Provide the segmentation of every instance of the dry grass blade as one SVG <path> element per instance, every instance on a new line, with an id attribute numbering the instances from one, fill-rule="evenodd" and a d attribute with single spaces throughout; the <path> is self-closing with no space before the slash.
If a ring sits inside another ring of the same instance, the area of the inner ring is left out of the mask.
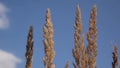
<path id="1" fill-rule="evenodd" d="M 26 52 L 25 57 L 26 55 L 26 68 L 32 68 L 32 62 L 33 50 L 33 42 L 34 44 L 33 37 L 33 27 L 31 26 L 29 31 L 27 39 Z"/>
<path id="2" fill-rule="evenodd" d="M 87 51 L 88 55 L 88 62 L 89 68 L 95 68 L 96 63 L 97 49 L 97 42 L 96 44 L 97 38 L 97 31 L 96 22 L 97 10 L 96 5 L 94 5 L 93 10 L 92 8 L 90 19 L 89 30 L 87 35 L 88 45 Z"/>
<path id="3" fill-rule="evenodd" d="M 112 59 L 113 57 L 112 68 L 116 68 L 118 64 L 118 50 L 117 46 L 114 46 L 114 50 L 112 54 L 113 54 L 113 56 Z"/>
<path id="4" fill-rule="evenodd" d="M 55 64 L 53 64 L 53 61 L 55 56 L 54 45 L 53 36 L 54 34 L 53 25 L 51 21 L 51 15 L 50 17 L 51 13 L 50 15 L 50 9 L 47 9 L 46 17 L 46 21 L 45 25 L 43 29 L 44 35 L 44 40 L 43 41 L 44 45 L 45 57 L 43 59 L 45 68 L 55 68 Z"/>

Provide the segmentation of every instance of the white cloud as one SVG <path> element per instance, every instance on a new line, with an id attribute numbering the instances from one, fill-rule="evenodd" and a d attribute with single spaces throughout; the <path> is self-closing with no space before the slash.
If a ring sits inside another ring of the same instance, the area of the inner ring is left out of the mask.
<path id="1" fill-rule="evenodd" d="M 0 68 L 16 68 L 16 64 L 21 62 L 21 60 L 11 53 L 1 50 L 0 51 Z"/>
<path id="2" fill-rule="evenodd" d="M 6 13 L 9 11 L 7 7 L 2 3 L 0 3 L 0 29 L 5 29 L 9 27 L 9 23 Z"/>

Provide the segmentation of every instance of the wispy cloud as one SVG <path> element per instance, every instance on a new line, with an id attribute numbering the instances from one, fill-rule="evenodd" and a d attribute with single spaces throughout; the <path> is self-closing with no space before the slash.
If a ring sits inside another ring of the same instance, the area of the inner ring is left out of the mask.
<path id="1" fill-rule="evenodd" d="M 21 62 L 21 60 L 11 53 L 1 50 L 0 51 L 0 68 L 16 68 L 16 64 Z"/>
<path id="2" fill-rule="evenodd" d="M 2 3 L 0 3 L 0 29 L 5 29 L 9 27 L 9 23 L 6 13 L 9 11 L 7 7 Z"/>

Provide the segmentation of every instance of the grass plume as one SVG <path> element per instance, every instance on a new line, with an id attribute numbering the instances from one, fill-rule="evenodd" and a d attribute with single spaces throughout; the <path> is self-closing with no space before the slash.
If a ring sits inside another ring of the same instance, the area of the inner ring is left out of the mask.
<path id="1" fill-rule="evenodd" d="M 55 56 L 54 45 L 53 36 L 54 34 L 53 25 L 51 21 L 51 18 L 50 9 L 47 9 L 46 16 L 46 22 L 43 29 L 44 35 L 44 40 L 43 41 L 44 45 L 45 57 L 43 59 L 45 68 L 55 68 L 55 64 L 53 64 L 53 61 Z"/>
<path id="2" fill-rule="evenodd" d="M 33 42 L 34 44 L 33 37 L 33 27 L 31 25 L 30 28 L 27 39 L 26 52 L 25 57 L 26 55 L 26 68 L 32 68 L 32 62 L 33 50 Z"/>
<path id="3" fill-rule="evenodd" d="M 74 67 L 75 68 L 85 68 L 86 66 L 86 61 L 87 61 L 86 57 L 87 59 L 86 54 L 86 49 L 84 45 L 84 35 L 82 35 L 82 27 L 81 14 L 79 4 L 77 7 L 76 18 L 74 26 L 75 31 L 74 36 L 74 45 L 75 49 L 72 50 L 73 56 L 75 60 L 76 63 L 73 63 Z"/>
<path id="4" fill-rule="evenodd" d="M 89 68 L 95 68 L 96 64 L 97 48 L 97 30 L 96 23 L 97 9 L 95 4 L 91 12 L 90 17 L 89 30 L 87 34 L 88 45 L 87 49 L 88 57 L 88 62 Z"/>
<path id="5" fill-rule="evenodd" d="M 69 68 L 70 61 L 68 60 L 65 66 L 65 68 Z"/>
<path id="6" fill-rule="evenodd" d="M 114 50 L 112 54 L 113 54 L 113 56 L 112 59 L 113 57 L 112 68 L 116 68 L 118 64 L 118 47 L 116 46 L 114 46 L 113 50 L 114 48 Z"/>

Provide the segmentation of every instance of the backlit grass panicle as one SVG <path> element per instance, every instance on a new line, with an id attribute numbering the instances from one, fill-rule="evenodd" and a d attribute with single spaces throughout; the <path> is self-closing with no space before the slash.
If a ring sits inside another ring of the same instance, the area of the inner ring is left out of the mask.
<path id="1" fill-rule="evenodd" d="M 33 37 L 33 27 L 31 25 L 30 28 L 27 39 L 26 52 L 25 57 L 26 55 L 26 68 L 32 68 L 32 62 L 33 50 L 33 42 L 34 44 Z"/>
<path id="2" fill-rule="evenodd" d="M 43 29 L 44 35 L 44 40 L 43 41 L 44 45 L 45 57 L 43 59 L 45 68 L 55 68 L 55 64 L 53 64 L 53 61 L 55 56 L 54 45 L 53 36 L 54 34 L 53 25 L 51 21 L 51 17 L 50 10 L 48 7 L 46 14 L 46 22 Z"/>
<path id="3" fill-rule="evenodd" d="M 76 17 L 74 27 L 75 31 L 74 36 L 74 43 L 75 49 L 72 50 L 73 56 L 75 60 L 76 64 L 74 62 L 74 67 L 77 68 L 79 65 L 80 67 L 79 63 L 80 65 L 80 56 L 79 51 L 80 53 L 79 49 L 80 51 L 79 47 L 80 37 L 82 30 L 82 26 L 81 17 L 79 5 L 77 7 Z"/>
<path id="4" fill-rule="evenodd" d="M 69 68 L 70 61 L 68 60 L 65 66 L 65 68 Z"/>
<path id="5" fill-rule="evenodd" d="M 85 68 L 86 62 L 85 64 L 86 60 L 85 57 L 86 59 L 86 50 L 84 44 L 84 35 L 82 36 L 81 32 L 82 34 L 82 27 L 81 14 L 80 10 L 79 5 L 77 7 L 76 18 L 74 26 L 75 31 L 74 36 L 74 45 L 75 49 L 72 50 L 73 56 L 75 60 L 75 63 L 73 63 L 74 67 L 75 68 Z"/>
<path id="6" fill-rule="evenodd" d="M 115 45 L 113 49 L 114 49 L 113 54 L 112 52 L 113 56 L 112 59 L 113 57 L 112 68 L 116 68 L 118 65 L 118 47 Z"/>
<path id="7" fill-rule="evenodd" d="M 77 9 L 76 12 L 76 17 L 74 27 L 76 34 L 78 32 L 80 35 L 82 31 L 82 24 L 81 17 L 81 13 L 79 5 L 78 5 L 76 9 Z"/>
<path id="8" fill-rule="evenodd" d="M 96 22 L 97 10 L 96 6 L 95 4 L 91 12 L 90 16 L 90 20 L 89 23 L 90 21 L 89 26 L 89 30 L 87 34 L 88 45 L 87 49 L 88 57 L 88 62 L 89 68 L 95 68 L 96 63 L 97 49 L 97 34 L 98 30 L 97 32 Z"/>
<path id="9" fill-rule="evenodd" d="M 82 35 L 82 38 L 80 42 L 81 47 L 80 45 L 81 53 L 82 57 L 81 58 L 81 68 L 88 68 L 88 56 L 86 50 L 86 48 L 84 44 L 84 35 Z"/>

